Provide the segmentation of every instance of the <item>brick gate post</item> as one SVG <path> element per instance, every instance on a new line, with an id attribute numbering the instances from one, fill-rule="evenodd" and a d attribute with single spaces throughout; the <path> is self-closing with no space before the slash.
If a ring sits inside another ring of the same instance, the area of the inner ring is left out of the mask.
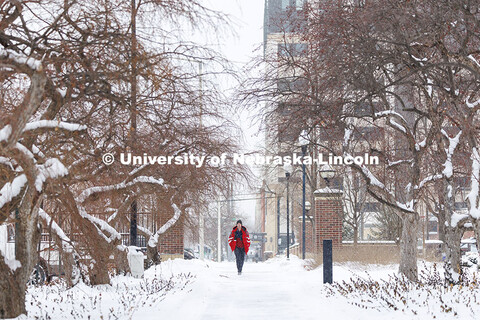
<path id="1" fill-rule="evenodd" d="M 342 190 L 327 188 L 319 189 L 314 192 L 315 200 L 315 237 L 316 247 L 319 254 L 322 250 L 323 240 L 331 239 L 333 247 L 341 246 L 342 242 L 342 230 L 343 214 L 342 197 L 343 193 Z"/>

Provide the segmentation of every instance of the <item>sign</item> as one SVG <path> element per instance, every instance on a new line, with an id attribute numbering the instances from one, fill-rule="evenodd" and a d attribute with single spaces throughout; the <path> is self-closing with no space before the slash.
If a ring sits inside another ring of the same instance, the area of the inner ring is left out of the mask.
<path id="1" fill-rule="evenodd" d="M 259 242 L 263 242 L 265 243 L 267 242 L 266 233 L 250 233 L 250 239 L 253 241 Z"/>

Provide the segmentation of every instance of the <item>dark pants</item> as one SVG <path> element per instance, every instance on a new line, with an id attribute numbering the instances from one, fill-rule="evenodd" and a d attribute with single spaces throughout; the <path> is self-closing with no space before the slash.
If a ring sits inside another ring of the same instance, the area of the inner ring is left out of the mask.
<path id="1" fill-rule="evenodd" d="M 235 252 L 237 268 L 238 272 L 241 272 L 243 267 L 245 256 L 245 252 L 244 248 L 240 248 L 236 247 L 234 251 Z"/>

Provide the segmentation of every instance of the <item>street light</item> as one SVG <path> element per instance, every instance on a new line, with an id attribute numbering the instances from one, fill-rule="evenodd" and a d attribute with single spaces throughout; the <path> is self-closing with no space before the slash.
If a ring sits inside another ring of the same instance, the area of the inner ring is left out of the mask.
<path id="1" fill-rule="evenodd" d="M 302 154 L 302 215 L 303 219 L 302 224 L 302 259 L 305 259 L 305 253 L 306 249 L 305 244 L 305 217 L 306 211 L 305 190 L 306 170 L 305 166 L 305 162 L 303 161 L 307 151 L 307 149 L 309 142 L 307 138 L 307 133 L 304 129 L 299 137 L 299 145 L 301 146 Z"/>
<path id="2" fill-rule="evenodd" d="M 289 248 L 290 244 L 289 229 L 289 179 L 293 170 L 293 168 L 291 164 L 284 164 L 283 168 L 284 168 L 287 184 L 287 202 L 286 200 L 287 208 L 287 255 L 287 259 L 289 259 Z"/>
<path id="3" fill-rule="evenodd" d="M 312 206 L 310 202 L 309 201 L 305 201 L 305 209 L 307 214 L 310 210 Z"/>
<path id="4" fill-rule="evenodd" d="M 319 171 L 320 171 L 320 175 L 326 182 L 328 189 L 330 186 L 330 180 L 334 178 L 335 176 L 336 171 L 328 164 L 324 164 L 326 165 L 323 165 Z"/>

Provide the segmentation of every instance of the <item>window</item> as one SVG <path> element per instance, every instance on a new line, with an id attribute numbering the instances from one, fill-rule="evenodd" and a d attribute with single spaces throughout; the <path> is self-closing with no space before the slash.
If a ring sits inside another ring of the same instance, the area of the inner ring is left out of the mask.
<path id="1" fill-rule="evenodd" d="M 299 92 L 303 90 L 304 90 L 308 83 L 305 79 L 294 77 L 290 77 L 286 78 L 282 78 L 277 80 L 277 88 L 279 93 L 292 92 Z"/>
<path id="2" fill-rule="evenodd" d="M 308 45 L 304 43 L 290 43 L 288 44 L 278 44 L 278 55 L 283 57 L 288 56 L 292 56 L 294 57 L 306 55 L 305 54 L 308 48 Z"/>
<path id="3" fill-rule="evenodd" d="M 454 177 L 454 182 L 458 189 L 461 190 L 470 190 L 470 181 L 469 177 Z"/>
<path id="4" fill-rule="evenodd" d="M 363 212 L 380 212 L 380 204 L 377 202 L 366 202 L 364 203 Z"/>
<path id="5" fill-rule="evenodd" d="M 305 2 L 305 0 L 296 0 L 296 10 L 299 11 L 303 9 L 303 6 Z"/>
<path id="6" fill-rule="evenodd" d="M 454 204 L 454 208 L 457 210 L 467 209 L 468 207 L 467 202 L 455 202 Z"/>
<path id="7" fill-rule="evenodd" d="M 282 10 L 286 10 L 290 4 L 290 0 L 281 0 L 282 2 Z"/>

